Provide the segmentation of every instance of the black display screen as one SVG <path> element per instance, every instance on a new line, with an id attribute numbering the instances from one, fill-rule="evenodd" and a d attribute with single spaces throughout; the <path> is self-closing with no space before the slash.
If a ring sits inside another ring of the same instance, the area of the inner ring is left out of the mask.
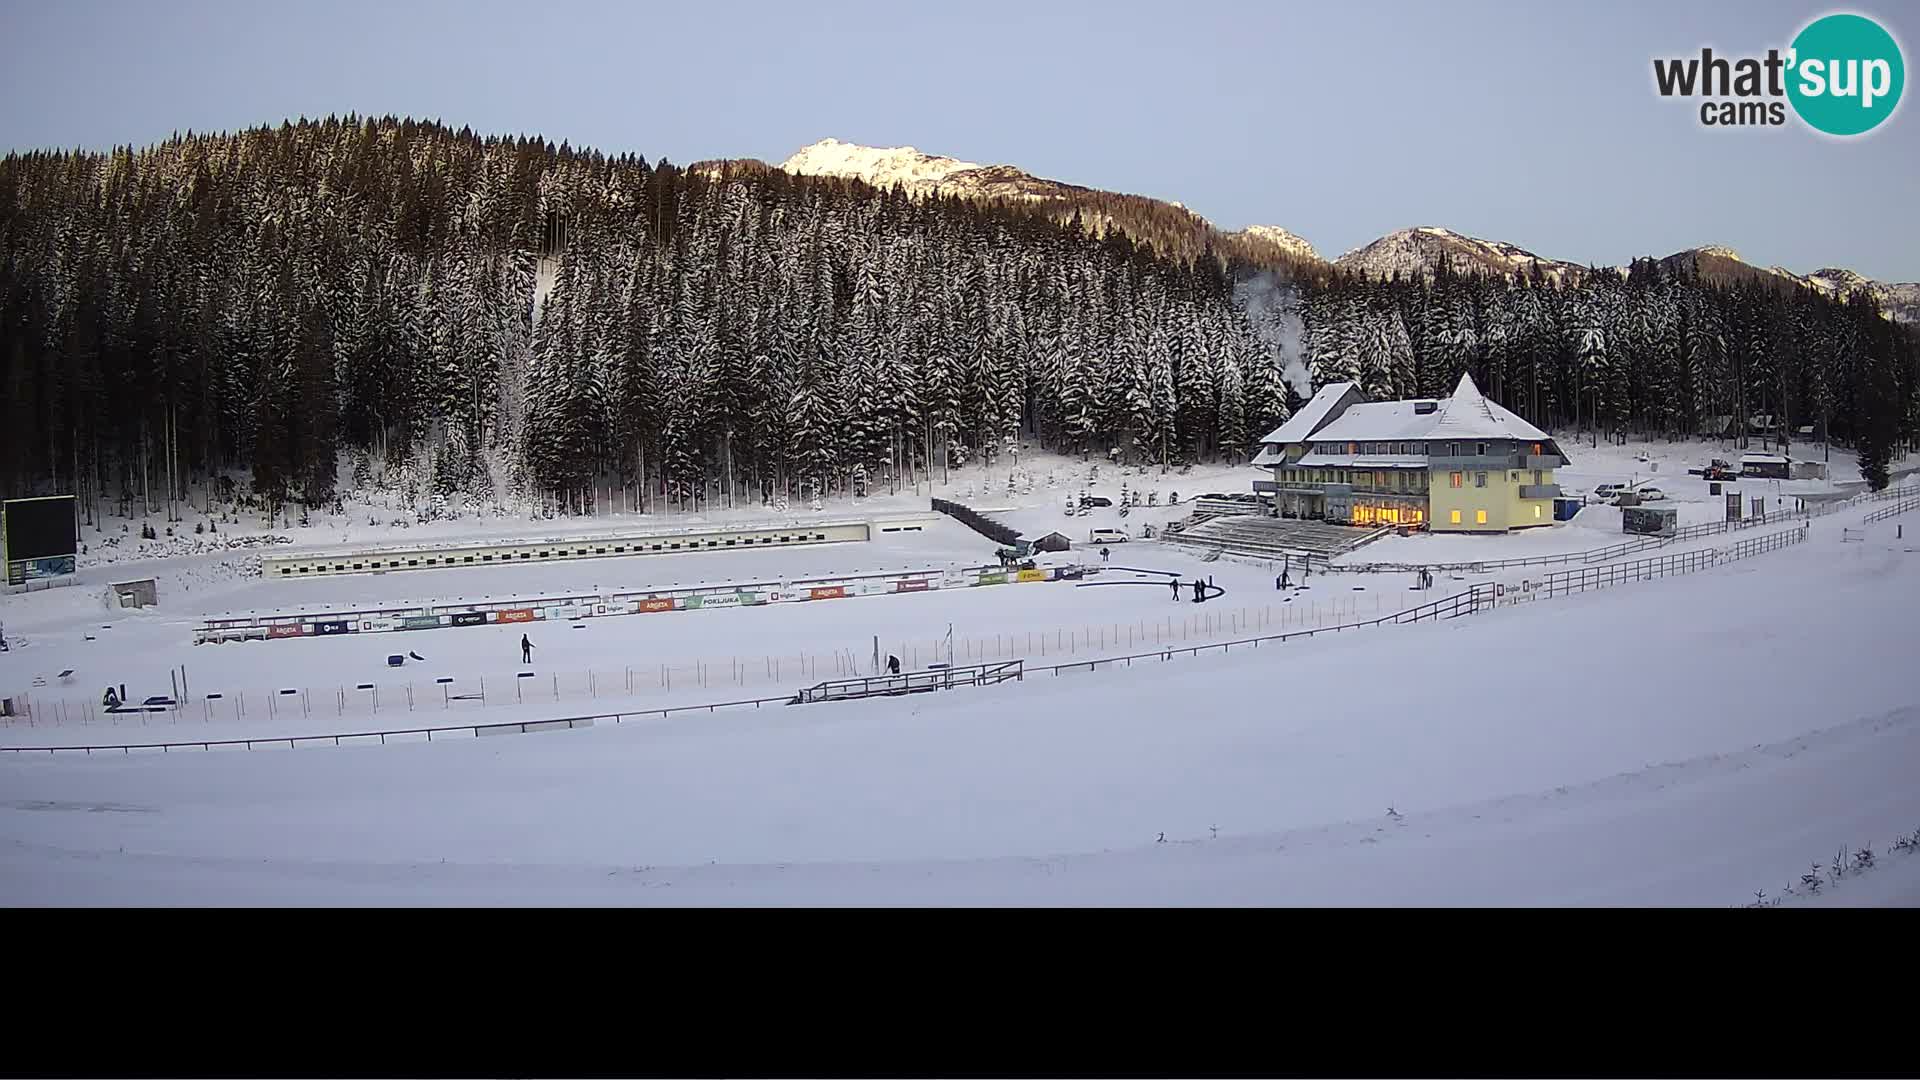
<path id="1" fill-rule="evenodd" d="M 5 557 L 9 562 L 77 555 L 78 550 L 74 500 L 72 496 L 9 501 L 4 506 Z"/>

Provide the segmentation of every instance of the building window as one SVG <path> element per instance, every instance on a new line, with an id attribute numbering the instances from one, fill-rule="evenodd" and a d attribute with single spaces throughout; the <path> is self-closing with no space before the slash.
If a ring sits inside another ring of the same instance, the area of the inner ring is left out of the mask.
<path id="1" fill-rule="evenodd" d="M 1535 520 L 1539 520 L 1542 515 L 1542 508 L 1537 504 L 1533 506 L 1533 516 Z"/>
<path id="2" fill-rule="evenodd" d="M 1533 483 L 1540 486 L 1543 482 L 1543 471 L 1537 469 L 1533 471 Z"/>
<path id="3" fill-rule="evenodd" d="M 1374 473 L 1374 481 L 1377 488 L 1384 490 L 1387 484 L 1387 474 L 1381 470 Z"/>
<path id="4" fill-rule="evenodd" d="M 1487 455 L 1487 443 L 1478 443 L 1476 446 L 1476 456 L 1479 456 L 1483 457 Z"/>
<path id="5" fill-rule="evenodd" d="M 1485 524 L 1487 521 L 1487 512 L 1484 510 L 1476 510 L 1476 524 Z"/>
<path id="6" fill-rule="evenodd" d="M 1455 524 L 1461 523 L 1461 512 L 1458 510 L 1452 510 L 1450 516 L 1450 523 Z"/>
<path id="7" fill-rule="evenodd" d="M 1453 457 L 1457 456 L 1457 443 L 1451 443 L 1446 444 L 1446 457 Z"/>
<path id="8" fill-rule="evenodd" d="M 1475 479 L 1475 487 L 1483 488 L 1487 486 L 1487 472 L 1477 472 Z"/>
<path id="9" fill-rule="evenodd" d="M 1354 455 L 1358 453 L 1358 444 L 1351 441 L 1348 445 L 1348 455 Z"/>
<path id="10" fill-rule="evenodd" d="M 1454 489 L 1463 487 L 1464 479 L 1464 474 L 1458 471 L 1451 473 L 1451 485 Z"/>
<path id="11" fill-rule="evenodd" d="M 1542 453 L 1542 446 L 1538 443 L 1534 443 L 1531 448 L 1533 456 L 1540 456 Z"/>

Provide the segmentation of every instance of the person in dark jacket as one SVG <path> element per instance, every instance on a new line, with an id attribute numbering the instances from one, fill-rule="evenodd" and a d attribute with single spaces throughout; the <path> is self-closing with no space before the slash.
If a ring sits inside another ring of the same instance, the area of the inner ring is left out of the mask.
<path id="1" fill-rule="evenodd" d="M 895 655 L 889 654 L 887 661 L 887 666 L 889 674 L 894 675 L 899 675 L 901 664 L 899 658 Z"/>
<path id="2" fill-rule="evenodd" d="M 523 664 L 531 664 L 531 652 L 534 647 L 526 634 L 523 634 L 521 643 L 522 659 Z"/>
<path id="3" fill-rule="evenodd" d="M 1110 548 L 1104 547 L 1101 550 L 1101 554 L 1104 564 L 1110 560 Z"/>
<path id="4" fill-rule="evenodd" d="M 1170 584 L 1172 595 L 1172 599 L 1177 603 L 1180 599 L 1181 583 L 1177 576 L 1170 580 Z"/>

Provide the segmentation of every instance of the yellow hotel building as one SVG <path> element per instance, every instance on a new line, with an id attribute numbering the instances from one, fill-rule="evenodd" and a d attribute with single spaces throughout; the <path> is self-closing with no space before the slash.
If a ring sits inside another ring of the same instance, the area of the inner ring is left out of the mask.
<path id="1" fill-rule="evenodd" d="M 1359 525 L 1414 525 L 1438 532 L 1501 532 L 1554 524 L 1553 501 L 1560 493 L 1552 473 L 1568 462 L 1553 438 L 1482 395 L 1469 376 L 1463 374 L 1450 398 L 1372 402 L 1350 381 L 1324 385 L 1301 410 L 1265 438 L 1252 464 L 1272 470 L 1273 481 L 1256 482 L 1255 490 L 1270 498 L 1277 515 Z"/>

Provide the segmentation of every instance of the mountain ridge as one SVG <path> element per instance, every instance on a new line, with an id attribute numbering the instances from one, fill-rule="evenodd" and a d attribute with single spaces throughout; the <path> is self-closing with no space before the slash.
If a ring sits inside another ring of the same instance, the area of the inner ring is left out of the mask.
<path id="1" fill-rule="evenodd" d="M 1536 264 L 1548 280 L 1568 285 L 1589 273 L 1589 264 L 1545 256 L 1511 242 L 1478 237 L 1438 225 L 1418 225 L 1389 232 L 1331 259 L 1320 254 L 1312 243 L 1286 227 L 1262 223 L 1228 231 L 1177 201 L 1127 194 L 1041 177 L 1009 164 L 983 164 L 925 152 L 912 146 L 874 147 L 830 137 L 799 149 L 776 167 L 751 158 L 732 161 L 802 175 L 853 178 L 885 190 L 897 188 L 916 198 L 935 196 L 1059 206 L 1080 212 L 1087 227 L 1100 236 L 1116 230 L 1131 235 L 1130 215 L 1100 209 L 1101 200 L 1125 200 L 1161 219 L 1150 232 L 1185 232 L 1185 243 L 1173 244 L 1176 254 L 1190 255 L 1207 246 L 1257 265 L 1280 263 L 1308 273 L 1336 270 L 1376 277 L 1430 276 L 1436 260 L 1444 254 L 1457 271 L 1507 275 L 1530 273 Z M 1656 259 L 1666 269 L 1686 268 L 1717 281 L 1762 281 L 1812 289 L 1833 297 L 1861 288 L 1876 298 L 1891 319 L 1920 323 L 1920 283 L 1885 283 L 1842 267 L 1824 267 L 1808 274 L 1747 263 L 1733 247 L 1706 243 Z M 1134 236 L 1135 241 L 1155 242 L 1155 236 Z"/>

